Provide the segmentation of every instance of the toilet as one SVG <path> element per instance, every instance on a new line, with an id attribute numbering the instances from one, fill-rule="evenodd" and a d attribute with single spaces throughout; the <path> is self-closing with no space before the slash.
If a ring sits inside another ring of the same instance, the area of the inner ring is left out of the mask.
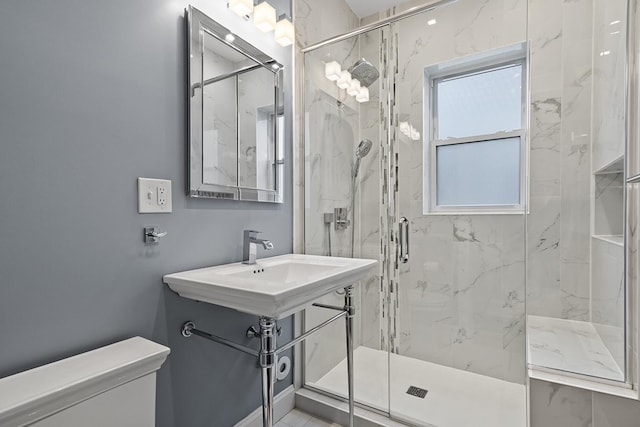
<path id="1" fill-rule="evenodd" d="M 0 379 L 0 426 L 5 427 L 31 426 L 36 427 L 153 427 L 155 423 L 156 372 L 165 361 L 171 349 L 140 337 L 134 337 L 104 347 Z"/>

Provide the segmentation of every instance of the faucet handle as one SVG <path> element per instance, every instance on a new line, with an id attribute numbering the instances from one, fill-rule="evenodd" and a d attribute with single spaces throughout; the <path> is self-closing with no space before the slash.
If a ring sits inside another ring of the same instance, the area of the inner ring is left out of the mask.
<path id="1" fill-rule="evenodd" d="M 251 239 L 255 239 L 256 237 L 260 232 L 261 231 L 245 229 L 243 235 L 243 239 L 245 242 L 245 246 L 246 244 L 246 242 L 250 241 Z"/>

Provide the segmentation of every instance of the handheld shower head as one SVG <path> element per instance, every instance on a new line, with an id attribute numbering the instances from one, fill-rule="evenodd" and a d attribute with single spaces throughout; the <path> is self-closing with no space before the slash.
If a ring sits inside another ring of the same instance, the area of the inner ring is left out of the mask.
<path id="1" fill-rule="evenodd" d="M 369 154 L 373 144 L 371 140 L 365 138 L 360 142 L 355 151 L 356 160 L 354 168 L 354 173 L 353 178 L 357 177 L 358 175 L 360 164 L 361 159 Z"/>
<path id="2" fill-rule="evenodd" d="M 372 147 L 372 143 L 373 144 L 371 140 L 365 138 L 361 141 L 356 149 L 355 153 L 356 157 L 361 158 L 365 157 L 370 151 Z"/>

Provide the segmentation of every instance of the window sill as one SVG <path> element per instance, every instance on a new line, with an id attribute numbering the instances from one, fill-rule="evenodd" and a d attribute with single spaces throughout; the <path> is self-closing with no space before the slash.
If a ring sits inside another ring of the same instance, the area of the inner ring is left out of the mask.
<path id="1" fill-rule="evenodd" d="M 526 213 L 522 210 L 474 210 L 446 211 L 435 211 L 423 212 L 423 216 L 454 216 L 477 215 L 523 215 Z"/>

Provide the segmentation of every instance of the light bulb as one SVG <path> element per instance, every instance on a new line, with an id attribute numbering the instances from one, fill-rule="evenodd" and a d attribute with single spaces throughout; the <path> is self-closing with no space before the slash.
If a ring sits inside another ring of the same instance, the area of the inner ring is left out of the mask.
<path id="1" fill-rule="evenodd" d="M 360 103 L 369 101 L 369 91 L 367 87 L 361 87 L 357 95 L 356 96 L 356 101 L 360 102 Z"/>
<path id="2" fill-rule="evenodd" d="M 252 13 L 254 8 L 253 4 L 253 0 L 229 0 L 227 4 L 228 8 L 230 9 L 239 16 L 243 17 L 248 15 Z"/>
<path id="3" fill-rule="evenodd" d="M 253 20 L 254 18 L 254 25 L 259 29 L 264 32 L 268 32 L 274 30 L 276 23 L 276 11 L 268 2 L 264 1 L 254 7 Z"/>
<path id="4" fill-rule="evenodd" d="M 332 61 L 325 64 L 325 77 L 331 81 L 336 81 L 340 78 L 341 74 L 341 67 L 339 63 L 335 61 Z"/>
<path id="5" fill-rule="evenodd" d="M 352 79 L 348 87 L 347 88 L 347 93 L 352 96 L 356 96 L 359 92 L 361 88 L 361 86 L 360 81 L 356 79 Z"/>
<path id="6" fill-rule="evenodd" d="M 282 18 L 276 23 L 275 28 L 275 32 L 274 37 L 277 43 L 284 47 L 288 46 L 294 43 L 295 38 L 294 31 L 294 27 L 290 20 L 286 18 Z"/>
<path id="7" fill-rule="evenodd" d="M 337 86 L 342 89 L 347 89 L 349 86 L 351 82 L 351 75 L 349 72 L 345 70 L 346 71 L 341 71 L 339 79 L 336 82 Z"/>

